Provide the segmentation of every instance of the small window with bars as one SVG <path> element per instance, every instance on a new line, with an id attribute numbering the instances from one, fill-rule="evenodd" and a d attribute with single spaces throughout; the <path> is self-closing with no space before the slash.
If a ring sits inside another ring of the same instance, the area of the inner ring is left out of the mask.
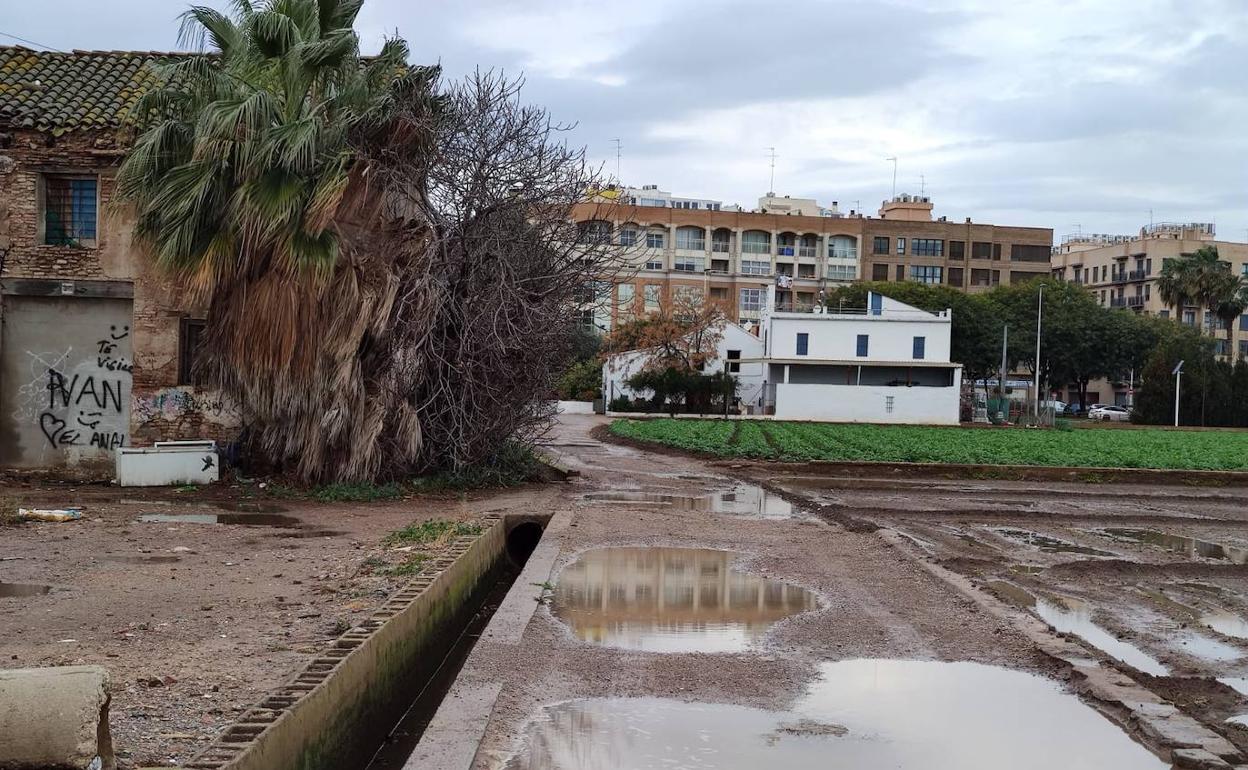
<path id="1" fill-rule="evenodd" d="M 200 353 L 202 339 L 206 326 L 206 321 L 202 319 L 182 318 L 180 323 L 178 381 L 179 385 L 199 385 L 201 380 L 197 371 L 196 363 Z"/>
<path id="2" fill-rule="evenodd" d="M 65 175 L 46 175 L 43 179 L 43 209 L 44 243 L 50 245 L 94 247 L 97 238 L 98 182 L 96 177 Z"/>

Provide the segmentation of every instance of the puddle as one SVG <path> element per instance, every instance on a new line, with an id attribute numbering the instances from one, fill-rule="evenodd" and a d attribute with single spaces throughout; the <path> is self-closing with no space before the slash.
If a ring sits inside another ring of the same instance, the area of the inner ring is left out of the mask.
<path id="1" fill-rule="evenodd" d="M 562 571 L 554 591 L 553 611 L 583 641 L 609 646 L 656 652 L 742 652 L 764 635 L 773 624 L 789 616 L 819 607 L 815 594 L 806 589 L 730 568 L 736 554 L 719 549 L 642 548 L 606 548 L 587 551 Z"/>
<path id="2" fill-rule="evenodd" d="M 1225 720 L 1225 724 L 1231 724 L 1248 728 L 1248 714 L 1243 714 L 1230 717 Z"/>
<path id="3" fill-rule="evenodd" d="M 1037 614 L 1057 631 L 1076 635 L 1090 645 L 1110 656 L 1142 672 L 1157 676 L 1166 676 L 1169 672 L 1165 666 L 1135 646 L 1116 637 L 1092 621 L 1092 607 L 1087 603 L 1077 599 L 1065 598 L 1060 604 L 1036 597 L 1033 609 Z"/>
<path id="4" fill-rule="evenodd" d="M 267 513 L 196 514 L 178 514 L 148 513 L 140 516 L 139 520 L 144 522 L 213 524 L 282 527 L 290 528 L 302 526 L 303 522 L 298 518 L 293 516 Z"/>
<path id="5" fill-rule="evenodd" d="M 1056 553 L 1069 553 L 1093 556 L 1100 556 L 1113 557 L 1114 553 L 1082 545 L 1042 534 L 1029 530 L 1006 528 L 992 528 L 993 532 L 1013 541 L 1047 552 Z"/>
<path id="6" fill-rule="evenodd" d="M 1197 634 L 1187 634 L 1177 638 L 1178 648 L 1189 655 L 1209 661 L 1218 662 L 1232 661 L 1243 657 L 1244 653 L 1234 646 L 1214 639 Z"/>
<path id="7" fill-rule="evenodd" d="M 604 770 L 697 769 L 744 770 L 765 767 L 792 769 L 869 768 L 908 770 L 1163 770 L 1169 767 L 1091 708 L 1052 681 L 1022 672 L 970 663 L 887 660 L 851 660 L 821 665 L 821 676 L 789 712 L 775 712 L 733 705 L 689 703 L 659 698 L 604 698 L 572 701 L 549 707 L 528 727 L 526 748 L 506 765 L 507 770 Z"/>
<path id="8" fill-rule="evenodd" d="M 228 511 L 250 513 L 279 513 L 287 511 L 288 508 L 274 503 L 258 502 L 234 501 L 223 501 L 219 502 L 204 503 L 205 507 L 210 507 Z"/>
<path id="9" fill-rule="evenodd" d="M 45 595 L 51 592 L 52 588 L 50 585 L 14 583 L 8 583 L 0 582 L 0 598 L 24 598 Z"/>
<path id="10" fill-rule="evenodd" d="M 727 492 L 719 492 L 704 496 L 685 496 L 635 491 L 615 491 L 584 494 L 583 500 L 591 501 L 658 506 L 668 506 L 676 510 L 705 511 L 716 513 L 757 516 L 765 518 L 791 518 L 794 514 L 794 508 L 788 501 L 755 485 L 742 484 Z"/>
<path id="11" fill-rule="evenodd" d="M 1248 677 L 1225 677 L 1223 678 L 1218 678 L 1217 681 L 1233 689 L 1242 695 L 1248 698 Z"/>
<path id="12" fill-rule="evenodd" d="M 1145 529 L 1117 528 L 1105 528 L 1099 531 L 1111 539 L 1139 544 L 1156 546 L 1184 556 L 1190 559 L 1202 558 L 1215 560 L 1228 561 L 1234 564 L 1248 564 L 1248 549 L 1226 546 L 1216 543 L 1195 538 Z"/>
<path id="13" fill-rule="evenodd" d="M 1230 612 L 1220 611 L 1203 614 L 1199 621 L 1206 626 L 1224 635 L 1242 639 L 1248 639 L 1248 622 L 1238 615 Z"/>

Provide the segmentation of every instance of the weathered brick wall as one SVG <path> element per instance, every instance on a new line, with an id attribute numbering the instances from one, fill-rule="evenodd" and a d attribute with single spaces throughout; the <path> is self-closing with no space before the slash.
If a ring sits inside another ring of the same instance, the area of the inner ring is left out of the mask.
<path id="1" fill-rule="evenodd" d="M 178 383 L 180 331 L 182 317 L 205 318 L 206 308 L 193 306 L 173 279 L 158 272 L 133 241 L 133 213 L 114 201 L 116 170 L 124 155 L 124 148 L 115 133 L 107 131 L 73 131 L 58 137 L 34 131 L 0 131 L 0 279 L 29 278 L 68 281 L 112 281 L 133 287 L 131 434 L 126 444 L 143 446 L 157 440 L 212 438 L 228 442 L 238 433 L 236 411 L 217 396 Z M 40 242 L 38 187 L 40 174 L 56 171 L 98 173 L 99 215 L 96 245 L 92 248 L 46 245 Z"/>

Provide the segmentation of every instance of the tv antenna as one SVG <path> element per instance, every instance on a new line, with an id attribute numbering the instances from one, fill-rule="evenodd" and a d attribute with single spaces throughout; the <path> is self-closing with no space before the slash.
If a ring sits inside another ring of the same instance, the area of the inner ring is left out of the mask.
<path id="1" fill-rule="evenodd" d="M 775 195 L 774 175 L 775 175 L 775 166 L 777 155 L 775 147 L 768 147 L 770 163 L 770 175 L 768 195 L 773 196 Z"/>
<path id="2" fill-rule="evenodd" d="M 615 144 L 616 150 L 616 181 L 622 184 L 620 172 L 621 170 L 621 158 L 622 142 L 620 138 L 615 138 L 611 140 Z"/>
<path id="3" fill-rule="evenodd" d="M 925 195 L 925 175 L 920 173 L 920 195 Z"/>
<path id="4" fill-rule="evenodd" d="M 894 167 L 893 170 L 892 193 L 892 198 L 896 199 L 896 190 L 897 168 L 898 158 L 894 156 L 885 159 L 888 161 L 892 161 Z"/>

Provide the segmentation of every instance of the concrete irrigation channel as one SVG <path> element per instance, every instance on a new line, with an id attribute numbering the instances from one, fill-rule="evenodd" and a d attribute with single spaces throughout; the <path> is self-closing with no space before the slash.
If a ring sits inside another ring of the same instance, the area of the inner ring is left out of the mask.
<path id="1" fill-rule="evenodd" d="M 1248 731 L 1248 487 L 1089 474 L 1081 479 L 1014 480 L 930 477 L 902 468 L 838 472 L 836 468 L 701 460 L 601 441 L 600 418 L 567 415 L 545 449 L 578 474 L 565 484 L 465 502 L 463 516 L 487 526 L 450 543 L 447 552 L 238 716 L 183 768 L 356 768 L 367 770 L 571 770 L 575 768 L 891 767 L 926 770 L 1243 767 Z"/>

